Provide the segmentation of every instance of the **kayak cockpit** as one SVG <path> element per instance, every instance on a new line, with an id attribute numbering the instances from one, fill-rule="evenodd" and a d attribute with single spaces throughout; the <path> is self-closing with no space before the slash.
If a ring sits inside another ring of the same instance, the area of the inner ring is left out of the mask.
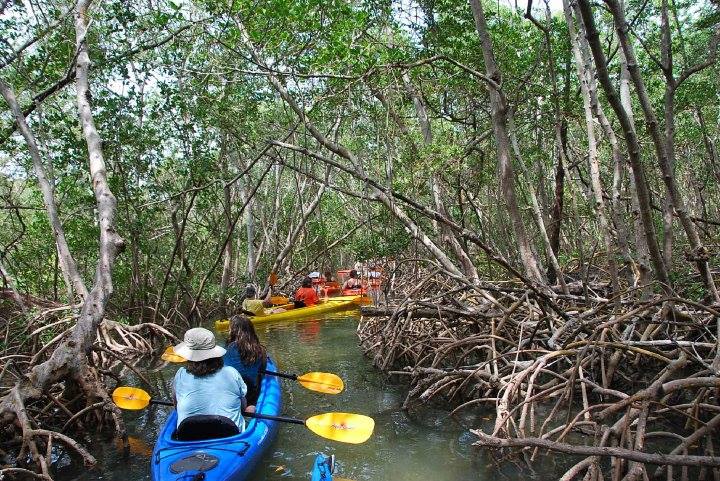
<path id="1" fill-rule="evenodd" d="M 217 415 L 194 415 L 188 417 L 181 422 L 176 431 L 172 435 L 173 439 L 180 441 L 196 441 L 213 439 L 225 438 L 241 434 L 235 422 L 225 416 Z"/>

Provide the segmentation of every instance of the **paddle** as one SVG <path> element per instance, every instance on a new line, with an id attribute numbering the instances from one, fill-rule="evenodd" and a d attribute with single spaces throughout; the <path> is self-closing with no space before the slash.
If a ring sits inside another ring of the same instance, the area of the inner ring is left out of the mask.
<path id="1" fill-rule="evenodd" d="M 328 394 L 338 394 L 344 390 L 344 382 L 340 377 L 332 373 L 318 372 L 310 372 L 300 375 L 269 371 L 261 369 L 261 373 L 297 381 L 305 388 L 313 391 Z M 169 346 L 160 358 L 169 362 L 178 363 L 186 362 L 186 359 L 175 353 L 173 346 Z"/>
<path id="2" fill-rule="evenodd" d="M 374 420 L 367 416 L 350 413 L 332 412 L 315 415 L 305 420 L 295 418 L 244 412 L 243 416 L 247 417 L 303 425 L 319 436 L 344 443 L 359 444 L 364 442 L 372 435 L 374 428 Z M 140 410 L 151 404 L 174 406 L 173 402 L 152 399 L 147 392 L 139 388 L 122 386 L 115 389 L 112 394 L 113 402 L 122 409 L 133 410 Z"/>

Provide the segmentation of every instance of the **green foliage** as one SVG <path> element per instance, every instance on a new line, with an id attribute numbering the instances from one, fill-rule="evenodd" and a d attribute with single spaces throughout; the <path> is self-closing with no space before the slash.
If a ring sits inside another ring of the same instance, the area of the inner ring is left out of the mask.
<path id="1" fill-rule="evenodd" d="M 116 226 L 128 245 L 114 268 L 116 318 L 128 323 L 150 315 L 162 290 L 161 311 L 177 305 L 187 309 L 207 275 L 201 301 L 207 305 L 219 297 L 223 261 L 217 262 L 227 234 L 227 221 L 238 219 L 230 240 L 234 251 L 230 274 L 235 286 L 265 278 L 326 173 L 321 160 L 267 144 L 269 140 L 281 140 L 348 164 L 319 144 L 267 82 L 262 66 L 252 59 L 239 26 L 243 25 L 259 54 L 321 132 L 353 152 L 363 173 L 423 206 L 437 207 L 430 184 L 440 184 L 450 217 L 480 235 L 509 259 L 517 259 L 504 204 L 499 201 L 496 150 L 485 83 L 471 72 L 484 72 L 482 51 L 468 3 L 439 0 L 417 2 L 417 19 L 402 11 L 408 6 L 380 0 L 221 1 L 215 0 L 139 2 L 113 1 L 94 4 L 89 40 L 92 69 L 92 106 L 102 139 L 111 188 L 118 200 Z M 512 10 L 487 1 L 486 14 L 525 165 L 547 216 L 553 204 L 553 171 L 558 158 L 554 125 L 565 118 L 569 142 L 566 198 L 582 227 L 565 211 L 561 263 L 574 262 L 578 243 L 590 251 L 601 236 L 589 190 L 583 108 L 564 19 L 557 11 L 548 21 L 540 8 L 533 14 L 549 31 L 551 55 L 541 30 Z M 291 273 L 307 265 L 340 268 L 356 260 L 405 255 L 417 245 L 400 221 L 372 197 L 372 189 L 357 177 L 335 169 L 319 207 L 308 219 L 284 270 Z M 20 136 L 11 136 L 0 149 L 0 257 L 21 291 L 65 301 L 65 287 L 27 149 Z M 91 284 L 97 260 L 98 230 L 85 141 L 78 122 L 72 86 L 50 96 L 28 119 L 42 146 L 45 165 L 54 177 L 55 194 L 68 241 L 86 283 Z M 718 210 L 717 167 L 707 161 L 706 139 L 718 142 L 718 71 L 715 65 L 690 77 L 676 92 L 676 168 L 694 213 L 706 215 Z M 73 60 L 75 39 L 71 15 L 2 72 L 23 104 L 64 77 Z M 705 57 L 718 13 L 712 4 L 681 1 L 672 16 L 675 76 Z M 661 112 L 666 82 L 654 60 L 659 58 L 659 5 L 633 0 L 625 3 L 646 48 L 635 47 L 654 106 Z M 43 14 L 28 15 L 23 4 L 14 1 L 0 21 L 1 55 L 43 30 L 47 19 L 57 19 L 71 2 L 35 1 Z M 255 190 L 251 210 L 255 226 L 254 251 L 260 255 L 255 276 L 247 271 L 248 246 L 244 199 Z M 404 77 L 421 98 L 430 118 L 432 142 L 425 144 L 414 104 Z M 432 221 L 403 204 L 410 218 L 445 251 L 451 251 Z M 607 141 L 600 139 L 601 177 L 610 196 L 614 164 Z M 654 191 L 663 195 L 650 139 L 645 137 L 642 152 Z M 537 251 L 545 249 L 523 198 L 520 205 Z M 596 10 L 604 41 L 615 47 L 608 16 Z M 491 276 L 499 273 L 484 262 L 483 253 L 467 249 L 477 265 Z M 326 248 L 365 220 L 369 222 L 331 250 Z M 623 204 L 620 218 L 631 226 L 630 208 Z M 644 120 L 636 107 L 637 132 L 645 132 Z M 617 56 L 612 48 L 611 75 L 618 75 Z M 630 202 L 625 175 L 622 202 Z M 223 187 L 230 182 L 230 203 L 226 202 Z M 705 132 L 698 124 L 698 111 L 706 120 Z M 1 119 L 5 131 L 10 125 L 7 113 Z M 442 55 L 462 65 L 435 59 Z M 605 112 L 612 111 L 601 97 Z"/>

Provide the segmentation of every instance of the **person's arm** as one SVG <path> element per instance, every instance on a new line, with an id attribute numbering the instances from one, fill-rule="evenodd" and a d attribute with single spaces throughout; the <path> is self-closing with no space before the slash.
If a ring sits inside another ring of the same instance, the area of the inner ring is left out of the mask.
<path id="1" fill-rule="evenodd" d="M 243 379 L 241 374 L 235 369 L 233 369 L 233 376 L 236 380 L 237 386 L 241 400 L 241 412 L 245 412 L 247 405 L 247 401 L 246 397 L 248 388 Z"/>
<path id="2" fill-rule="evenodd" d="M 266 307 L 272 307 L 272 303 L 271 299 L 272 295 L 272 286 L 270 286 L 267 291 L 267 293 L 264 299 L 263 300 L 263 306 Z"/>

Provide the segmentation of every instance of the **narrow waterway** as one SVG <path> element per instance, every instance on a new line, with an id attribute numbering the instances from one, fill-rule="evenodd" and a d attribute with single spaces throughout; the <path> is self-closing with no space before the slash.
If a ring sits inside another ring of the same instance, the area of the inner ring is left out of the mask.
<path id="1" fill-rule="evenodd" d="M 412 480 L 455 481 L 521 479 L 514 465 L 507 462 L 501 471 L 488 456 L 472 447 L 473 436 L 441 411 L 425 411 L 422 416 L 410 418 L 401 408 L 405 386 L 388 383 L 363 355 L 357 345 L 355 313 L 347 313 L 318 320 L 257 325 L 258 334 L 283 371 L 290 372 L 325 371 L 339 374 L 346 383 L 346 391 L 336 396 L 319 394 L 306 390 L 294 382 L 283 381 L 283 410 L 285 415 L 305 418 L 321 412 L 338 411 L 361 413 L 374 417 L 376 424 L 375 433 L 368 442 L 360 445 L 346 445 L 318 437 L 302 426 L 282 424 L 273 449 L 260 464 L 251 481 L 270 480 L 307 481 L 312 460 L 318 451 L 336 455 L 337 463 L 336 476 L 356 481 L 408 481 Z M 108 480 L 126 481 L 148 479 L 152 445 L 168 414 L 168 407 L 153 406 L 143 411 L 124 413 L 131 441 L 131 454 L 125 458 L 115 444 L 98 440 L 92 443 L 92 451 L 99 461 L 98 469 L 86 470 L 65 466 L 58 470 L 58 481 L 81 480 L 85 481 Z M 159 392 L 168 394 L 169 384 L 179 365 L 162 366 L 147 373 Z M 128 379 L 128 384 L 143 385 L 136 379 Z"/>

